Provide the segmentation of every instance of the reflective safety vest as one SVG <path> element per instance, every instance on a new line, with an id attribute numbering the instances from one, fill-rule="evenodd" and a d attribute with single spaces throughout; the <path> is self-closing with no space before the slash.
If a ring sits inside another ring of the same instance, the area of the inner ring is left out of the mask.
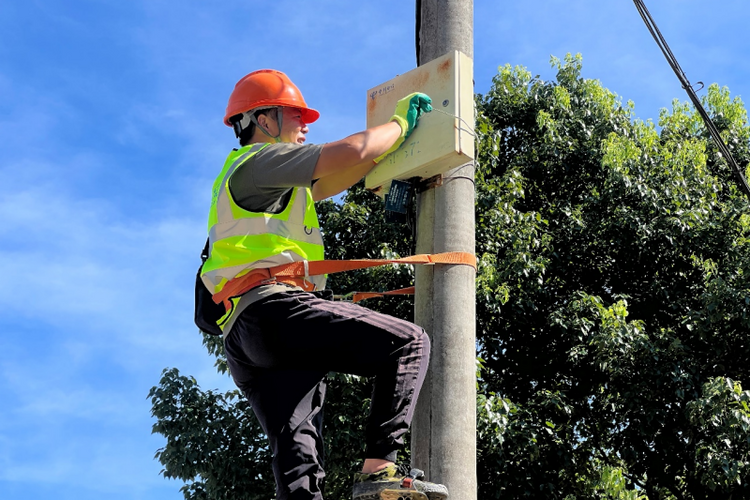
<path id="1" fill-rule="evenodd" d="M 221 172 L 214 183 L 208 224 L 209 240 L 209 255 L 201 270 L 201 279 L 213 296 L 219 293 L 229 281 L 243 276 L 255 269 L 268 268 L 292 262 L 324 260 L 324 247 L 311 190 L 305 187 L 295 187 L 284 210 L 277 214 L 250 212 L 240 207 L 232 197 L 229 188 L 229 179 L 238 167 L 270 144 L 253 144 L 230 153 Z M 325 286 L 326 276 L 308 276 L 315 289 L 322 290 Z M 220 322 L 226 321 L 231 311 Z"/>

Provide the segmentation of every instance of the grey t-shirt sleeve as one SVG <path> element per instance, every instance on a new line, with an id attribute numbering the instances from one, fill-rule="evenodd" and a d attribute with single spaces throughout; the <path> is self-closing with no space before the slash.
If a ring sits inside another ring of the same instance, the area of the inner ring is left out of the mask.
<path id="1" fill-rule="evenodd" d="M 229 189 L 236 203 L 243 209 L 255 212 L 278 213 L 284 209 L 294 187 L 311 187 L 313 172 L 323 145 L 303 145 L 288 143 L 277 143 L 268 145 L 240 166 L 229 179 Z"/>

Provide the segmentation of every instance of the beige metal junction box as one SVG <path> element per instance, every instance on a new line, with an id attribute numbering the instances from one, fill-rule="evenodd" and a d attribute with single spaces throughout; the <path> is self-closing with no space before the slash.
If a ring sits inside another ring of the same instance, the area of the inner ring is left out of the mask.
<path id="1" fill-rule="evenodd" d="M 416 177 L 427 179 L 474 160 L 474 130 L 475 116 L 473 82 L 473 60 L 459 51 L 454 51 L 369 90 L 367 94 L 367 128 L 387 123 L 393 114 L 398 100 L 413 92 L 421 92 L 431 96 L 433 112 L 423 115 L 418 125 L 400 148 L 381 161 L 366 177 L 365 186 L 382 197 L 388 192 L 392 179 L 402 180 Z"/>

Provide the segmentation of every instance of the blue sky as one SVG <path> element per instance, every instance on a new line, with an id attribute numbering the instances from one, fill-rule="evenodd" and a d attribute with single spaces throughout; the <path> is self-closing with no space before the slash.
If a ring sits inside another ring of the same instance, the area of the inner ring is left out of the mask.
<path id="1" fill-rule="evenodd" d="M 180 483 L 163 479 L 153 455 L 163 438 L 150 435 L 152 420 L 146 395 L 167 366 L 195 376 L 203 388 L 231 389 L 231 379 L 217 375 L 192 322 L 192 284 L 204 238 L 210 186 L 235 138 L 221 122 L 228 96 L 238 78 L 255 69 L 274 68 L 287 72 L 322 118 L 312 126 L 308 141 L 318 143 L 339 139 L 364 127 L 366 90 L 414 67 L 414 2 L 395 0 L 363 2 L 349 0 L 204 2 L 193 0 L 4 0 L 0 5 L 0 311 L 0 497 L 5 500 L 181 499 Z M 584 77 L 597 79 L 625 100 L 633 100 L 638 118 L 657 118 L 659 109 L 686 97 L 629 0 L 529 0 L 522 2 L 475 0 L 475 91 L 485 93 L 500 64 L 522 65 L 546 79 L 555 77 L 548 60 L 570 52 L 584 55 Z M 717 82 L 741 97 L 750 91 L 749 42 L 745 34 L 750 4 L 740 0 L 707 3 L 696 0 L 648 0 L 648 6 L 691 81 Z"/>

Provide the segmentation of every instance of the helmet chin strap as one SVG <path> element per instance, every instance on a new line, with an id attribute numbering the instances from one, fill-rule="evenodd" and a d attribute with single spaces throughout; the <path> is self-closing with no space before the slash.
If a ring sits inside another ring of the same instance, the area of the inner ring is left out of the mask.
<path id="1" fill-rule="evenodd" d="M 278 134 L 275 136 L 271 134 L 268 130 L 259 124 L 255 115 L 256 110 L 252 110 L 252 111 L 248 113 L 250 115 L 250 119 L 255 125 L 258 128 L 266 135 L 272 139 L 277 143 L 281 142 L 280 136 L 282 128 L 283 120 L 283 109 L 280 107 L 273 108 L 269 108 L 275 110 L 277 124 L 278 126 Z"/>

